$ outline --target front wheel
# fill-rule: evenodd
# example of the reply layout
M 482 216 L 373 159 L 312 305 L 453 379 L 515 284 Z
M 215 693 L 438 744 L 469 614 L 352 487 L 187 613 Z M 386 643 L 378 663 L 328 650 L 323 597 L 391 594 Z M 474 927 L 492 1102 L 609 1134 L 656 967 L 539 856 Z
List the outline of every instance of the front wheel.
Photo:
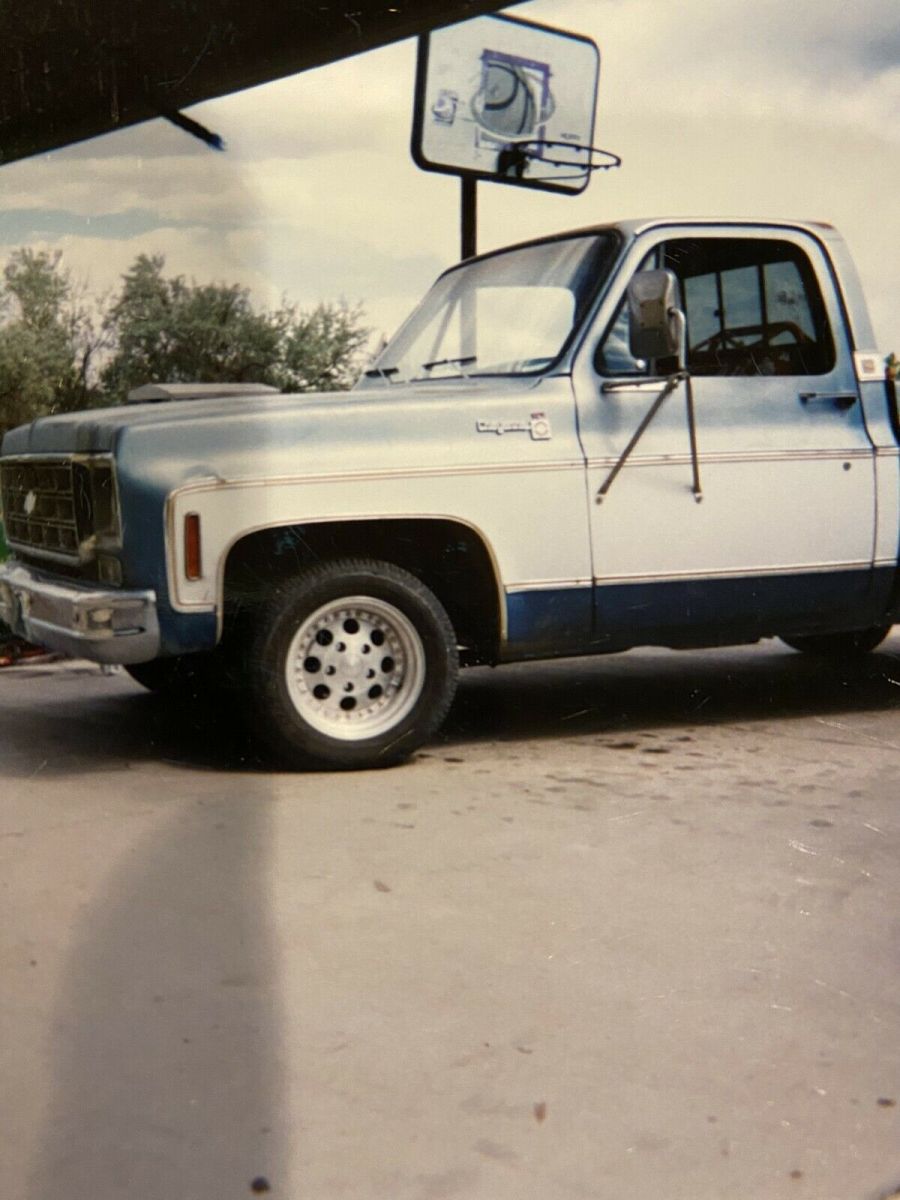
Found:
M 890 633 L 892 626 L 888 625 L 865 630 L 793 637 L 782 636 L 780 640 L 793 649 L 806 654 L 823 658 L 845 659 L 859 657 L 876 649 Z
M 260 615 L 246 644 L 245 676 L 252 720 L 260 737 L 288 764 L 348 769 L 391 765 L 405 758 L 433 734 L 443 720 L 454 695 L 459 670 L 455 634 L 441 603 L 416 577 L 391 564 L 369 560 L 342 560 L 317 566 L 300 577 L 278 586 Z

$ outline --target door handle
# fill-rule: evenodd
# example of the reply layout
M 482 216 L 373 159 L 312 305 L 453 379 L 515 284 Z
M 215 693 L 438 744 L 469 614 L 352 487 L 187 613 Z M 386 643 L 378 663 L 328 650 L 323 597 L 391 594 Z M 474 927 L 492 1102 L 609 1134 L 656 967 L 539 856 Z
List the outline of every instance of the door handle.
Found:
M 846 411 L 856 403 L 858 397 L 856 393 L 810 392 L 800 393 L 799 399 L 804 406 L 821 405 L 829 405 L 841 411 Z

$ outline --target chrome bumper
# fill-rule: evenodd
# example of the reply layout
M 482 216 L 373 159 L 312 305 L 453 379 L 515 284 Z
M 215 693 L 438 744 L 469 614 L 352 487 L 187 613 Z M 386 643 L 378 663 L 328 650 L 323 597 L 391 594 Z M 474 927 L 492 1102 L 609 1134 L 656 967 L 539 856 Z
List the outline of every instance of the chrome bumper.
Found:
M 150 591 L 130 592 L 104 589 L 72 583 L 51 582 L 22 565 L 12 562 L 0 566 L 0 619 L 18 636 L 66 655 L 85 658 L 102 663 L 135 663 L 149 661 L 159 654 L 160 638 L 155 592 Z

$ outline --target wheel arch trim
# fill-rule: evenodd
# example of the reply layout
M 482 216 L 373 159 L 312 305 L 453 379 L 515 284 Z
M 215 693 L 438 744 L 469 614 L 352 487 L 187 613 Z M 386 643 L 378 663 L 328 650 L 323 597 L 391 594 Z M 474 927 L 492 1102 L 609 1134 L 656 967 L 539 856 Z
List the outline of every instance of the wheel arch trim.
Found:
M 424 525 L 442 523 L 458 526 L 472 534 L 483 549 L 490 567 L 499 641 L 501 646 L 506 644 L 508 629 L 506 597 L 497 556 L 489 538 L 478 525 L 457 515 L 439 512 L 414 514 L 387 511 L 380 513 L 365 512 L 361 513 L 348 512 L 338 516 L 306 517 L 295 520 L 287 521 L 280 517 L 268 522 L 259 522 L 241 529 L 223 547 L 216 564 L 215 597 L 218 637 L 221 638 L 224 618 L 225 577 L 228 561 L 233 551 L 241 542 L 257 533 L 325 525 L 376 524 L 414 522 Z M 195 612 L 201 607 L 209 609 L 208 605 L 202 606 L 182 603 L 172 605 L 180 611 Z M 169 536 L 170 555 L 174 555 L 174 537 Z M 169 512 L 174 525 L 174 509 L 170 506 Z

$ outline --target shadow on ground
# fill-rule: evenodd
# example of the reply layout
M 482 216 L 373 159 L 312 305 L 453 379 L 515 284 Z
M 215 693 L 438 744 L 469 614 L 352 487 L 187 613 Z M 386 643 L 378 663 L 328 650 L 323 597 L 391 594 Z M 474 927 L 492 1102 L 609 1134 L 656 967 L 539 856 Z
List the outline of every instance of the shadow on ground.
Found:
M 443 731 L 444 738 L 455 743 L 494 739 L 572 736 L 665 727 L 799 718 L 900 707 L 900 636 L 895 636 L 882 651 L 848 664 L 816 660 L 769 643 L 758 646 L 687 652 L 645 650 L 622 655 L 473 672 L 462 688 Z
M 850 664 L 814 660 L 769 643 L 760 646 L 688 652 L 646 650 L 622 655 L 475 669 L 463 673 L 458 695 L 437 741 L 443 745 L 568 736 L 726 722 L 783 719 L 900 707 L 900 635 L 895 635 L 881 651 Z M 122 674 L 108 679 L 86 669 L 81 687 L 77 672 L 59 673 L 34 695 L 41 668 L 34 668 L 26 680 L 22 671 L 14 688 L 0 692 L 0 750 L 7 775 L 25 777 L 38 770 L 50 774 L 120 768 L 129 762 L 167 762 L 194 769 L 257 773 L 274 769 L 251 742 L 239 713 L 225 697 L 174 704 L 142 691 Z
M 134 845 L 107 881 L 91 887 L 91 902 L 78 911 L 76 939 L 53 1008 L 45 1060 L 52 1093 L 37 1145 L 28 1187 L 15 1189 L 28 1200 L 172 1200 L 250 1196 L 253 1179 L 264 1178 L 275 1187 L 284 1176 L 283 1083 L 275 957 L 266 913 L 267 810 L 256 781 L 234 780 L 232 788 L 202 805 L 174 802 L 152 833 Z

